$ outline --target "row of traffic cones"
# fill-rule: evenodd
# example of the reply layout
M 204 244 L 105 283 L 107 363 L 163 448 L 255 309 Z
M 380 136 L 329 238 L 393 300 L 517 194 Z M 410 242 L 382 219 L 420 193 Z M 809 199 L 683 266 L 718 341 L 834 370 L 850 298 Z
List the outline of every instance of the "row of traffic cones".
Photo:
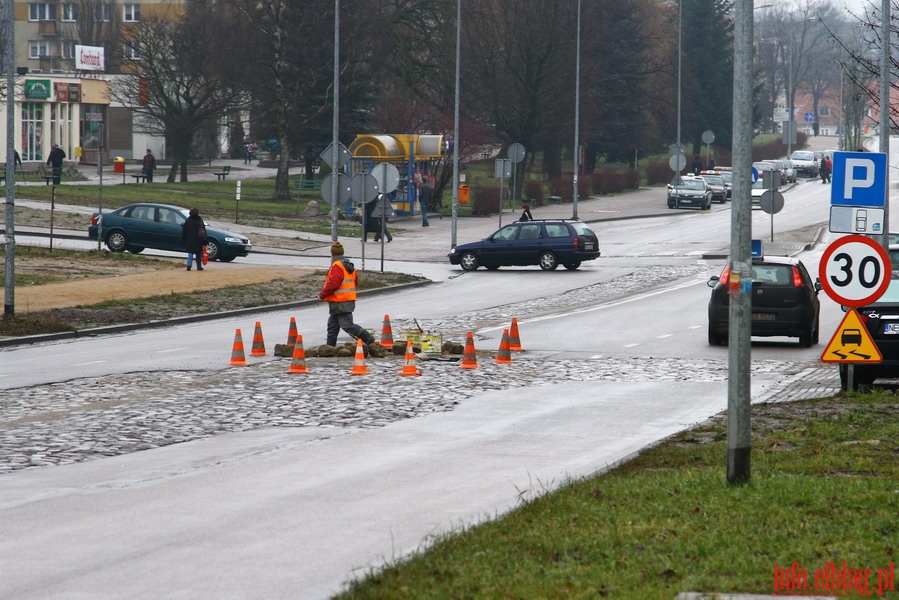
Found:
M 293 347 L 291 364 L 287 372 L 293 374 L 309 374 L 305 359 L 302 336 L 298 334 L 295 318 L 291 316 L 287 345 Z M 494 361 L 495 364 L 512 364 L 511 351 L 523 351 L 520 339 L 517 318 L 512 318 L 510 329 L 504 329 L 498 354 Z M 478 369 L 472 332 L 468 332 L 460 369 Z M 244 366 L 248 364 L 245 357 L 241 331 L 238 327 L 235 334 L 230 365 L 235 366 Z M 364 375 L 371 374 L 365 364 L 362 340 L 357 339 L 353 368 L 348 373 L 352 375 Z M 421 374 L 416 365 L 411 340 L 407 340 L 404 368 L 397 374 L 405 376 L 416 376 Z M 260 322 L 256 321 L 250 357 L 267 356 Z M 381 345 L 393 348 L 392 330 L 389 319 L 389 315 L 385 315 L 382 331 Z

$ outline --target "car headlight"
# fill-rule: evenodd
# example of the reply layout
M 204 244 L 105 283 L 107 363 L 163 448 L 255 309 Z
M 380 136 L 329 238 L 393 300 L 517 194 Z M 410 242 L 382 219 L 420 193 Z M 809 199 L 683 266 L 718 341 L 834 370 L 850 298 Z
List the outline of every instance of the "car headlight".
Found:
M 225 242 L 239 244 L 244 244 L 249 245 L 249 240 L 247 239 L 245 240 L 241 238 L 226 236 L 224 239 Z

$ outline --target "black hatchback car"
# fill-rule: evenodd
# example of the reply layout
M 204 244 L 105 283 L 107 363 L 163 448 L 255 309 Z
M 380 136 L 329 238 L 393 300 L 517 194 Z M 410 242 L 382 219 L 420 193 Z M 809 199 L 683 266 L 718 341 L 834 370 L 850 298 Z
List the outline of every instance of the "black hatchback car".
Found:
M 767 257 L 752 259 L 751 322 L 751 336 L 777 336 L 798 337 L 801 346 L 810 347 L 819 342 L 819 317 L 820 305 L 817 293 L 822 289 L 819 281 L 812 279 L 803 263 L 795 257 Z M 708 285 L 713 288 L 708 307 L 709 322 L 708 331 L 708 341 L 710 345 L 722 345 L 727 343 L 729 324 L 729 302 L 728 285 L 730 277 L 729 266 L 725 266 L 721 275 L 710 278 Z
M 448 255 L 451 264 L 461 266 L 464 271 L 475 271 L 480 265 L 492 271 L 502 266 L 521 266 L 538 265 L 544 270 L 555 270 L 560 264 L 570 270 L 577 269 L 583 261 L 594 260 L 600 256 L 598 237 L 584 222 L 573 220 L 536 220 L 512 223 L 501 228 L 488 237 L 480 241 L 455 246 Z
M 180 252 L 186 251 L 181 239 L 182 225 L 186 221 L 189 212 L 186 208 L 164 204 L 140 203 L 125 206 L 113 211 L 100 214 L 94 212 L 88 231 L 88 238 L 96 241 L 101 234 L 102 240 L 112 252 L 128 251 L 136 254 L 147 248 Z M 252 247 L 249 239 L 239 234 L 206 226 L 208 259 L 231 262 L 237 257 L 244 257 L 248 255 Z

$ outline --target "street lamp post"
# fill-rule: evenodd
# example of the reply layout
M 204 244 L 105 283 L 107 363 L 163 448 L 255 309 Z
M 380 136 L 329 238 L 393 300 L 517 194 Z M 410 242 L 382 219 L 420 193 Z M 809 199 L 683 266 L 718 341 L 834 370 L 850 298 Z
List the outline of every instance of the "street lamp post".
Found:
M 574 137 L 573 176 L 573 208 L 572 219 L 578 219 L 577 209 L 579 177 L 579 161 L 580 157 L 579 134 L 579 120 L 580 56 L 581 13 L 581 0 L 578 0 L 577 7 L 576 59 L 575 111 Z

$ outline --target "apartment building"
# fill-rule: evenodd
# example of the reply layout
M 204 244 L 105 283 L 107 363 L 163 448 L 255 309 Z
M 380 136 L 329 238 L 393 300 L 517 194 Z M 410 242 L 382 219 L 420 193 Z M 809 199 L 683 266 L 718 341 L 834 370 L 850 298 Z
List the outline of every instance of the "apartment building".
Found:
M 110 85 L 114 78 L 122 74 L 122 58 L 139 58 L 139 48 L 128 36 L 143 15 L 176 15 L 182 1 L 139 0 L 121 3 L 92 0 L 30 2 L 14 0 L 14 24 L 16 81 L 14 119 L 14 139 L 23 161 L 44 161 L 53 145 L 58 143 L 72 161 L 96 164 L 102 140 L 104 163 L 116 156 L 134 158 L 142 156 L 149 147 L 160 157 L 165 157 L 164 141 L 135 131 L 131 110 L 109 98 Z M 103 48 L 99 53 L 91 53 L 91 62 L 86 64 L 76 51 L 85 48 Z M 5 140 L 7 104 L 0 105 L 0 134 Z

